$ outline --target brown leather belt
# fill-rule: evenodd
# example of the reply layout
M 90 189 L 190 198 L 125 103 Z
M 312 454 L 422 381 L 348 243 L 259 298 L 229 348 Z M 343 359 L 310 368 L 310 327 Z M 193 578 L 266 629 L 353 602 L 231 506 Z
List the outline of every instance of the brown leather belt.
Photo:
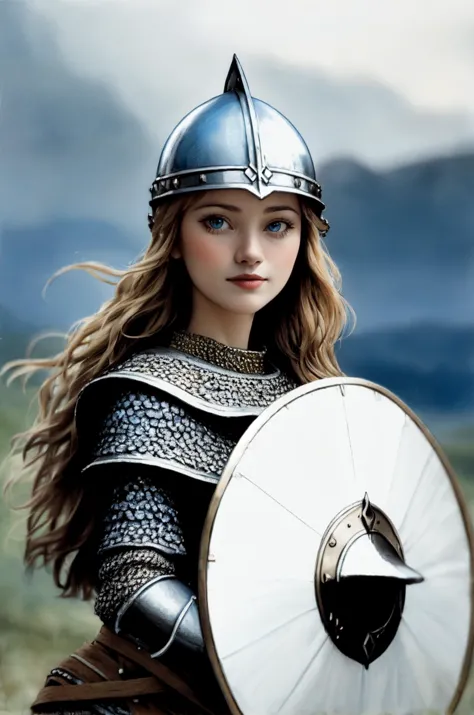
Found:
M 68 705 L 75 703 L 98 701 L 125 700 L 132 711 L 136 715 L 142 712 L 148 715 L 165 715 L 165 710 L 160 709 L 160 701 L 171 695 L 174 702 L 181 700 L 188 710 L 190 705 L 197 715 L 216 715 L 216 710 L 210 710 L 181 677 L 130 642 L 103 627 L 92 643 L 87 643 L 63 661 L 58 668 L 58 675 L 54 670 L 48 679 L 46 686 L 42 688 L 31 707 L 33 713 L 44 712 L 44 706 L 55 704 Z M 61 677 L 61 669 L 80 681 L 78 684 L 71 684 Z M 149 699 L 146 707 L 142 710 L 139 699 L 145 696 L 154 696 L 151 704 Z M 140 677 L 136 677 L 137 671 L 141 672 Z M 226 707 L 222 712 L 228 712 Z

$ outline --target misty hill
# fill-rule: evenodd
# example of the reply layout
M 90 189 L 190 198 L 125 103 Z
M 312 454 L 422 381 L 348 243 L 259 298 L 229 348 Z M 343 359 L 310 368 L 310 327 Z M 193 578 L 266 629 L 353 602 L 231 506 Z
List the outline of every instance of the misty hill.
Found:
M 9 310 L 0 305 L 0 337 L 6 335 L 10 336 L 15 334 L 24 335 L 30 333 L 34 327 L 31 323 L 19 319 Z
M 359 327 L 365 330 L 413 321 L 458 322 L 474 322 L 474 153 L 430 160 L 384 172 L 375 172 L 353 161 L 331 162 L 321 170 L 326 214 L 332 226 L 325 243 L 342 270 L 345 294 L 356 309 Z M 75 274 L 63 277 L 49 289 L 46 302 L 41 299 L 41 290 L 51 274 L 65 264 L 88 259 L 101 260 L 123 268 L 150 240 L 144 221 L 133 233 L 106 222 L 78 219 L 21 228 L 5 228 L 2 235 L 2 259 L 0 263 L 0 303 L 18 317 L 42 326 L 62 328 L 94 310 L 110 292 L 91 279 Z M 144 217 L 147 209 L 145 195 L 143 201 Z
M 437 324 L 422 324 L 401 326 L 353 335 L 344 340 L 337 353 L 341 366 L 346 374 L 371 380 L 390 389 L 414 409 L 426 413 L 474 413 L 474 327 L 452 326 Z
M 124 268 L 146 244 L 148 238 L 144 230 L 142 243 L 120 227 L 94 220 L 77 219 L 68 221 L 58 220 L 42 225 L 23 228 L 6 228 L 2 234 L 2 252 L 0 264 L 0 304 L 13 316 L 38 328 L 66 329 L 75 321 L 95 311 L 110 294 L 110 288 L 89 277 L 82 272 L 73 272 L 59 278 L 51 284 L 43 299 L 42 291 L 53 274 L 64 266 L 83 261 L 95 261 L 104 262 L 118 268 Z
M 357 311 L 358 331 L 344 342 L 339 354 L 345 372 L 374 380 L 390 388 L 417 409 L 452 411 L 474 409 L 473 384 L 474 270 L 474 153 L 425 161 L 379 173 L 352 161 L 335 161 L 322 168 L 321 178 L 331 229 L 325 242 L 342 271 L 345 295 Z M 40 293 L 51 274 L 66 264 L 91 259 L 124 268 L 150 240 L 144 222 L 133 232 L 107 222 L 79 219 L 66 221 L 52 220 L 46 225 L 3 229 L 0 268 L 0 356 L 1 360 L 24 353 L 25 335 L 44 328 L 65 330 L 74 321 L 96 310 L 112 290 L 83 274 L 73 273 L 61 278 L 49 288 L 44 301 Z
M 474 153 L 429 160 L 389 171 L 377 173 L 352 161 L 332 162 L 322 169 L 323 198 L 327 205 L 326 215 L 332 225 L 326 240 L 328 249 L 342 269 L 345 293 L 356 309 L 361 327 L 366 328 L 410 321 L 461 322 L 474 322 L 474 159 Z
M 0 364 L 12 359 L 23 357 L 28 344 L 32 337 L 35 331 L 34 326 L 25 321 L 19 320 L 8 310 L 0 305 Z
M 396 394 L 415 410 L 430 414 L 459 415 L 463 413 L 474 413 L 474 328 L 449 326 L 438 324 L 421 324 L 396 327 L 351 335 L 338 345 L 337 354 L 342 368 L 347 375 L 368 379 L 384 386 Z M 25 323 L 20 330 L 5 310 L 0 307 L 0 326 L 8 324 L 15 326 L 15 331 L 4 335 L 0 341 L 0 362 L 24 356 L 26 348 L 35 331 Z M 39 345 L 34 355 L 46 355 L 59 349 L 62 342 L 53 340 Z

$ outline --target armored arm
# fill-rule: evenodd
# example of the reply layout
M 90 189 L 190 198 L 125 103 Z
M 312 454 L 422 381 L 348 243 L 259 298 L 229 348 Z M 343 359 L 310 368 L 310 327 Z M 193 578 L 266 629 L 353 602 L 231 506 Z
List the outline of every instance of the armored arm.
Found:
M 123 376 L 91 383 L 79 400 L 76 417 L 83 458 L 80 463 L 84 479 L 93 479 L 104 486 L 112 482 L 115 487 L 104 518 L 98 554 L 96 613 L 111 630 L 131 638 L 156 657 L 172 658 L 179 653 L 194 658 L 204 652 L 195 593 L 199 545 L 202 529 L 210 498 L 236 439 L 228 431 L 238 429 L 227 423 L 225 432 L 216 424 L 217 418 L 157 389 L 156 385 Z
M 156 658 L 165 657 L 171 661 L 189 662 L 203 656 L 204 650 L 196 596 L 186 577 L 190 570 L 189 557 L 186 549 L 183 529 L 175 502 L 170 491 L 156 484 L 156 478 L 139 476 L 123 481 L 114 489 L 111 502 L 105 516 L 103 532 L 99 550 L 98 592 L 95 607 L 96 615 L 115 632 L 130 638 Z

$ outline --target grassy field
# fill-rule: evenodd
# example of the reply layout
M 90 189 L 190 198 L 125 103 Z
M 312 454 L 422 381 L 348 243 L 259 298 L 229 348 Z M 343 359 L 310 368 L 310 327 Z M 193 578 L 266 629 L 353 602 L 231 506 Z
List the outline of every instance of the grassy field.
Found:
M 93 637 L 99 625 L 92 613 L 92 605 L 58 598 L 51 584 L 51 577 L 45 572 L 35 573 L 33 578 L 26 578 L 21 565 L 21 554 L 23 546 L 23 515 L 11 511 L 5 501 L 0 499 L 0 715 L 27 715 L 28 707 L 42 683 L 48 670 L 85 641 Z M 464 430 L 450 437 L 450 442 L 445 447 L 460 477 L 467 499 L 474 506 L 474 431 Z M 25 416 L 28 399 L 15 390 L 0 387 L 0 454 L 5 454 L 10 436 L 25 424 Z M 471 715 L 474 711 L 474 682 L 472 677 L 458 710 L 459 715 Z
M 36 572 L 32 577 L 25 574 L 21 562 L 23 546 L 25 513 L 11 510 L 11 505 L 0 496 L 0 715 L 25 715 L 29 712 L 28 707 L 34 698 L 48 670 L 85 641 L 93 637 L 100 623 L 93 615 L 91 605 L 69 599 L 59 598 L 48 573 L 41 571 Z M 6 455 L 11 435 L 24 426 L 33 413 L 29 408 L 31 394 L 26 396 L 18 391 L 0 386 L 0 455 Z M 20 503 L 27 494 L 27 485 L 12 492 L 10 499 L 16 504 Z

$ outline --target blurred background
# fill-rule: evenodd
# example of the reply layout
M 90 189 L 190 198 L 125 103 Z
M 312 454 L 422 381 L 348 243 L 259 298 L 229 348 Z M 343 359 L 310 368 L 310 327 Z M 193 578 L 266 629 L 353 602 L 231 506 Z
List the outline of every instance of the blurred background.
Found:
M 338 349 L 344 372 L 368 378 L 389 387 L 418 412 L 445 447 L 457 471 L 470 504 L 474 493 L 474 7 L 472 0 L 391 1 L 247 0 L 232 3 L 219 0 L 95 0 L 3 0 L 0 4 L 0 362 L 23 356 L 29 340 L 42 330 L 65 330 L 76 320 L 95 311 L 110 294 L 108 287 L 75 272 L 59 279 L 41 296 L 46 281 L 59 267 L 81 260 L 100 260 L 123 269 L 147 244 L 148 191 L 165 138 L 186 111 L 221 92 L 233 52 L 240 56 L 253 94 L 280 109 L 301 131 L 313 152 L 331 225 L 326 244 L 343 273 L 344 292 L 359 317 L 356 330 Z M 49 668 L 96 632 L 90 605 L 59 600 L 47 573 L 25 577 L 21 563 L 24 514 L 15 514 L 0 499 L 0 715 L 25 713 Z M 0 386 L 0 452 L 5 455 L 11 435 L 25 426 L 35 413 L 27 409 L 33 393 Z M 472 682 L 458 712 L 473 713 L 474 701 Z

